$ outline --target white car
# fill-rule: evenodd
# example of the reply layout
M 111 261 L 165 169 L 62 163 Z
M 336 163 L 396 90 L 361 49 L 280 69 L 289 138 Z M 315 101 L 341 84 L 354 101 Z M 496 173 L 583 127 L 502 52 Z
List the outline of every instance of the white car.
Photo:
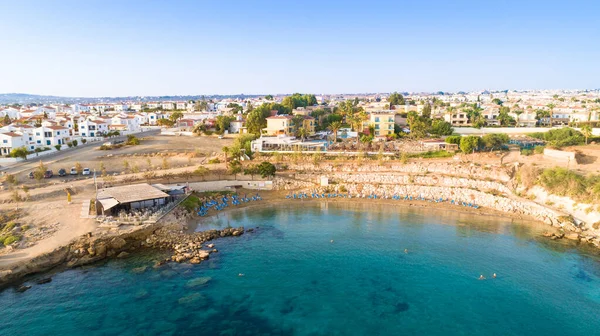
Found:
M 70 170 L 70 175 L 78 175 L 78 173 L 75 167 L 72 167 Z
M 84 168 L 82 172 L 82 175 L 90 175 L 90 173 L 91 173 L 89 168 Z

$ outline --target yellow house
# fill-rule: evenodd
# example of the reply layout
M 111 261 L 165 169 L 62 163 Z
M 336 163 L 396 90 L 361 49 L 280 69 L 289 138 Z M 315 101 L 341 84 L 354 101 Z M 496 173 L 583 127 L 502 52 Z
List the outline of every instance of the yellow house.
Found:
M 383 137 L 391 135 L 394 133 L 395 114 L 390 112 L 378 113 L 374 112 L 370 114 L 370 124 L 374 126 L 374 131 L 375 131 L 373 135 L 376 137 Z
M 287 115 L 277 115 L 266 118 L 267 123 L 267 127 L 263 130 L 263 134 L 270 135 L 282 135 L 293 136 L 295 135 L 296 125 L 294 125 L 294 120 L 295 116 Z M 302 127 L 308 131 L 308 135 L 314 135 L 315 131 L 315 118 L 308 116 L 299 116 L 303 118 L 303 123 Z

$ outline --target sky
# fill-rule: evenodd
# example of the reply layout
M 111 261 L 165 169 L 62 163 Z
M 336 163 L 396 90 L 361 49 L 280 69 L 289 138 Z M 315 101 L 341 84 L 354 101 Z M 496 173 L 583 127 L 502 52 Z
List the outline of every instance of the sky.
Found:
M 600 1 L 507 0 L 487 1 L 448 0 L 392 1 L 325 1 L 200 0 L 194 1 L 114 0 L 56 1 L 0 0 L 0 93 L 23 93 L 79 97 L 226 94 L 273 94 L 298 92 L 320 94 L 406 91 L 415 92 L 521 89 L 600 89 Z

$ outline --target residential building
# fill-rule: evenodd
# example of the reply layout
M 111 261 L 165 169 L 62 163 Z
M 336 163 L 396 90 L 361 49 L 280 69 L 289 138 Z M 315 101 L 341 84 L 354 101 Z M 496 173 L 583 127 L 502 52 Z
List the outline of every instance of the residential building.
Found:
M 378 137 L 383 137 L 392 135 L 394 132 L 395 117 L 395 113 L 391 111 L 380 111 L 370 113 L 369 120 L 369 124 L 374 127 L 374 132 L 373 136 Z
M 266 118 L 267 122 L 267 127 L 263 130 L 264 134 L 271 135 L 285 135 L 290 136 L 294 135 L 296 129 L 296 125 L 294 123 L 294 116 L 288 115 L 277 115 Z M 301 116 L 303 119 L 303 125 L 300 127 L 304 127 L 307 130 L 309 135 L 314 135 L 315 131 L 315 125 L 314 118 L 309 116 Z

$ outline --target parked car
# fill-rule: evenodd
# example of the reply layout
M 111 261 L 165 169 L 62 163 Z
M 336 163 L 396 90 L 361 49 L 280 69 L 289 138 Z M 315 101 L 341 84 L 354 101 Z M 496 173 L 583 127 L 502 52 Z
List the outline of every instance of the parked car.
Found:
M 34 173 L 32 172 L 31 171 L 28 175 L 28 176 L 30 179 L 34 179 Z
M 90 169 L 88 168 L 84 168 L 82 172 L 82 175 L 90 175 Z
M 72 167 L 70 170 L 70 175 L 78 175 L 78 173 L 75 167 Z
M 47 170 L 44 174 L 44 178 L 49 178 L 53 177 L 53 171 L 51 170 Z
M 218 139 L 222 139 L 225 137 L 223 135 L 219 135 L 218 138 Z
M 66 170 L 61 168 L 60 170 L 59 168 L 58 175 L 58 176 L 63 177 L 67 175 L 67 174 Z

